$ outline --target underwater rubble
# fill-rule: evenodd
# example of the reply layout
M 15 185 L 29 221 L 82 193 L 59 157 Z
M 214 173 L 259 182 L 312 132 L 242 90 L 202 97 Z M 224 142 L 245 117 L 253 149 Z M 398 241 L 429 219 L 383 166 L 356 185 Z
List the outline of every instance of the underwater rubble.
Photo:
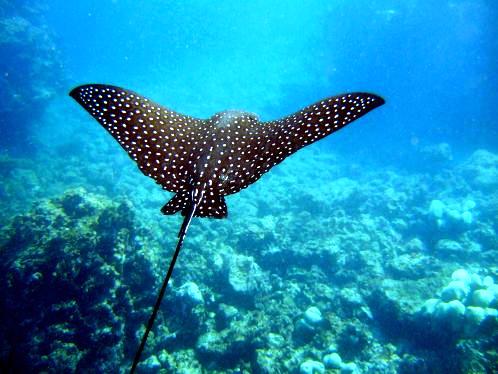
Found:
M 306 162 L 313 148 L 293 157 L 293 171 L 283 166 L 246 191 L 227 199 L 232 212 L 228 220 L 194 220 L 162 307 L 138 369 L 141 373 L 412 373 L 429 372 L 484 373 L 498 370 L 498 235 L 498 155 L 479 149 L 464 160 L 455 160 L 446 145 L 423 150 L 428 158 L 440 147 L 446 165 L 436 170 L 415 170 L 407 174 L 395 169 L 373 169 L 362 173 L 332 156 L 315 157 L 317 168 L 310 169 Z M 31 210 L 13 216 L 0 232 L 0 284 L 4 297 L 0 301 L 3 324 L 0 330 L 2 364 L 30 371 L 127 370 L 173 248 L 177 224 L 173 217 L 160 217 L 158 223 L 150 221 L 151 214 L 159 214 L 160 203 L 151 207 L 146 197 L 149 192 L 130 180 L 111 193 L 89 192 L 90 186 L 66 191 L 48 199 L 33 197 Z M 321 183 L 308 185 L 302 181 L 315 179 L 319 169 Z M 21 176 L 11 173 L 4 188 Z

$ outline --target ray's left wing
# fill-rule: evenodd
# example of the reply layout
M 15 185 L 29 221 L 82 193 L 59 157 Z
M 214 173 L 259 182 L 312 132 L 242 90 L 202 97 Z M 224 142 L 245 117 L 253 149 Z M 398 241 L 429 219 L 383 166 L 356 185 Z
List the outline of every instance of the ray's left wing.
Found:
M 77 87 L 71 91 L 70 95 L 94 117 L 119 143 L 126 151 L 131 158 L 136 161 L 141 171 L 152 178 L 165 189 L 172 192 L 184 191 L 189 188 L 191 163 L 199 154 L 198 143 L 205 121 L 184 115 L 167 109 L 132 91 L 110 85 L 90 84 Z

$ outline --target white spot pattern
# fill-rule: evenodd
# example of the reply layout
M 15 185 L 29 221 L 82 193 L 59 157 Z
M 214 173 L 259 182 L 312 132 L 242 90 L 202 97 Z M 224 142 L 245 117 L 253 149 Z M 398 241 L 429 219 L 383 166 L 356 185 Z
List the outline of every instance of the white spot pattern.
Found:
M 361 93 L 352 93 L 324 99 L 292 115 L 276 121 L 260 122 L 255 114 L 237 111 L 220 112 L 205 121 L 174 112 L 150 101 L 131 91 L 112 86 L 94 84 L 76 87 L 70 95 L 103 125 L 137 163 L 142 172 L 151 177 L 165 189 L 177 193 L 161 210 L 167 215 L 181 210 L 184 215 L 190 200 L 190 190 L 203 191 L 195 216 L 223 218 L 228 214 L 223 196 L 235 193 L 253 183 L 272 167 L 296 151 L 338 130 L 384 103 L 383 99 L 373 94 Z
M 188 189 L 191 177 L 188 166 L 192 161 L 196 153 L 195 146 L 199 140 L 196 136 L 205 131 L 202 120 L 182 115 L 158 105 L 135 93 L 118 87 L 102 85 L 89 85 L 76 88 L 71 94 L 119 143 L 137 163 L 143 173 L 151 177 L 169 191 L 176 192 Z

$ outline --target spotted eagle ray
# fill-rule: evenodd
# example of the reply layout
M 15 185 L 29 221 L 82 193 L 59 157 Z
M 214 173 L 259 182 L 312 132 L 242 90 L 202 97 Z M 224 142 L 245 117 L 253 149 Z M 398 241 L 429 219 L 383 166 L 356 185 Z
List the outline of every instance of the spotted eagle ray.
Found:
M 178 242 L 132 365 L 130 373 L 135 371 L 158 311 L 188 228 L 193 217 L 226 218 L 227 208 L 224 196 L 236 193 L 252 184 L 273 167 L 298 150 L 321 139 L 342 128 L 384 103 L 382 97 L 369 93 L 358 92 L 344 94 L 324 99 L 282 119 L 262 123 L 255 114 L 240 111 L 230 110 L 217 113 L 208 119 L 199 119 L 172 111 L 132 91 L 114 86 L 98 84 L 89 84 L 74 88 L 69 94 L 102 125 L 118 142 L 135 162 L 143 173 L 152 178 L 166 190 L 176 194 L 162 207 L 161 212 L 167 216 L 179 212 L 185 217 L 178 235 Z

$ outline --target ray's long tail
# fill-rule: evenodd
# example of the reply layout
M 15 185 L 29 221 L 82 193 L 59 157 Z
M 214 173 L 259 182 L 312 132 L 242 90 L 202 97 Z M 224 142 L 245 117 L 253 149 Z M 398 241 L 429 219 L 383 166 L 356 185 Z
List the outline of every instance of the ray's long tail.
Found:
M 179 253 L 182 247 L 184 239 L 190 223 L 197 207 L 197 204 L 193 202 L 187 214 L 186 214 L 179 232 L 177 245 L 169 266 L 167 273 L 164 279 L 156 300 L 153 310 L 150 316 L 144 333 L 139 346 L 137 350 L 130 370 L 130 374 L 134 373 L 139 362 L 149 334 L 153 326 L 168 284 L 170 279 Z

